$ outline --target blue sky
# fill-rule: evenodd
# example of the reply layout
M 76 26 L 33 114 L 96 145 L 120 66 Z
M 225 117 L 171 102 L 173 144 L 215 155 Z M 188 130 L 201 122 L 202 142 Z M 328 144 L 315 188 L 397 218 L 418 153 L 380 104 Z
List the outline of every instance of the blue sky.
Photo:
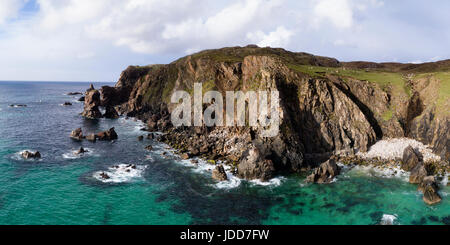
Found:
M 0 0 L 0 80 L 79 81 L 116 81 L 122 71 L 129 65 L 142 65 L 158 63 L 169 63 L 177 58 L 200 50 L 253 43 L 262 46 L 280 47 L 293 51 L 299 51 L 338 58 L 343 61 L 360 60 L 376 61 L 417 62 L 435 61 L 450 58 L 450 14 L 450 1 L 444 0 L 425 1 L 411 0 L 235 0 L 228 1 L 198 0 L 157 1 L 151 0 Z

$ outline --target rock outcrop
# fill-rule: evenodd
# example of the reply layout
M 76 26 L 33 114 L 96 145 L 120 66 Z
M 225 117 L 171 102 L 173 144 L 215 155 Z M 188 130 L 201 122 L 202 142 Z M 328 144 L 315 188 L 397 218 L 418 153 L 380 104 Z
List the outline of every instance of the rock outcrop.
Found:
M 109 141 L 118 139 L 118 136 L 116 132 L 115 131 L 114 127 L 106 131 L 96 134 L 96 139 L 100 140 L 101 141 Z
M 412 170 L 422 161 L 420 157 L 416 152 L 411 146 L 409 146 L 404 150 L 403 155 L 401 168 L 406 171 L 410 171 Z
M 334 159 L 331 159 L 321 164 L 319 167 L 314 170 L 312 174 L 307 177 L 306 181 L 310 183 L 318 183 L 320 184 L 325 183 L 329 183 L 333 181 L 335 177 L 339 175 L 341 170 L 339 166 L 336 163 Z
M 105 108 L 105 112 L 103 116 L 104 118 L 115 119 L 119 118 L 119 115 L 114 107 L 110 106 L 106 106 Z
M 77 140 L 82 140 L 84 137 L 82 131 L 82 129 L 81 128 L 77 128 L 77 129 L 71 132 L 70 137 Z
M 84 117 L 91 119 L 95 119 L 103 117 L 99 109 L 100 103 L 100 95 L 99 91 L 94 89 L 95 90 L 89 90 L 86 92 L 84 104 L 84 109 L 81 115 Z
M 218 181 L 224 181 L 228 180 L 226 173 L 223 166 L 222 165 L 218 165 L 213 171 L 212 174 L 212 178 Z
M 34 153 L 29 151 L 25 151 L 21 153 L 21 156 L 25 159 L 36 159 L 41 158 L 41 155 L 39 151 L 34 152 Z
M 441 201 L 441 197 L 438 193 L 438 185 L 436 182 L 436 178 L 433 176 L 428 176 L 424 178 L 423 179 L 419 186 L 419 191 L 423 192 L 423 199 L 426 204 L 431 205 L 438 203 Z
M 115 87 L 102 86 L 100 99 L 92 105 L 115 108 L 120 115 L 136 117 L 146 122 L 148 131 L 162 131 L 166 133 L 159 139 L 173 147 L 207 159 L 220 159 L 236 166 L 238 176 L 248 179 L 268 179 L 280 171 L 299 172 L 327 159 L 334 155 L 348 155 L 365 151 L 378 140 L 387 137 L 412 137 L 431 146 L 445 161 L 449 161 L 449 115 L 441 111 L 447 100 L 439 104 L 431 94 L 439 90 L 438 83 L 428 82 L 406 77 L 403 72 L 418 71 L 420 66 L 405 66 L 401 64 L 380 64 L 360 62 L 342 63 L 335 59 L 302 53 L 289 52 L 282 49 L 262 48 L 247 46 L 204 51 L 180 59 L 168 65 L 132 66 L 123 71 Z M 280 91 L 280 131 L 276 137 L 266 138 L 261 135 L 263 127 L 173 127 L 169 117 L 176 105 L 169 102 L 172 92 L 182 89 L 192 95 L 194 83 L 202 83 L 203 93 L 214 89 L 224 95 L 228 91 Z M 417 173 L 413 183 L 423 178 L 423 169 L 419 169 L 414 155 L 406 154 L 404 168 Z M 404 84 L 397 84 L 384 79 L 386 71 Z M 92 106 L 87 102 L 84 110 L 90 113 Z
M 428 176 L 428 173 L 423 163 L 419 163 L 411 170 L 409 182 L 413 184 L 420 184 L 425 177 Z

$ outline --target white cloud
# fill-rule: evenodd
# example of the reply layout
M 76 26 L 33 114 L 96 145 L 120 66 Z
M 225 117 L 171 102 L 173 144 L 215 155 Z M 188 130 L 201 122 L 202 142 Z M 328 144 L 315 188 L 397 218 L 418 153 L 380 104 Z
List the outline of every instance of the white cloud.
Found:
M 252 43 L 256 43 L 258 46 L 263 47 L 269 46 L 272 47 L 286 47 L 289 43 L 291 38 L 294 34 L 294 32 L 285 28 L 284 26 L 279 26 L 276 30 L 271 32 L 267 34 L 261 31 L 249 33 L 248 32 L 247 37 Z
M 412 1 L 406 6 L 392 1 L 370 0 L 223 0 L 216 1 L 199 0 L 35 0 L 39 9 L 24 14 L 20 11 L 27 0 L 0 0 L 0 49 L 3 53 L 0 57 L 0 80 L 18 76 L 28 76 L 22 79 L 60 79 L 75 80 L 94 74 L 114 80 L 127 64 L 165 63 L 184 55 L 205 49 L 254 43 L 260 46 L 276 46 L 295 51 L 301 51 L 334 57 L 344 60 L 391 60 L 398 58 L 403 61 L 414 60 L 426 60 L 435 56 L 448 58 L 447 44 L 450 40 L 450 35 L 442 35 L 442 30 L 447 30 L 450 20 L 445 14 L 435 14 L 431 20 L 428 12 L 441 10 L 450 7 L 449 1 L 443 0 L 436 6 Z M 432 10 L 421 11 L 424 6 Z
M 8 19 L 17 17 L 17 15 L 22 6 L 26 3 L 27 0 L 2 0 L 0 4 L 0 24 L 4 24 Z
M 325 20 L 329 21 L 335 26 L 339 28 L 348 28 L 352 27 L 354 21 L 353 18 L 353 10 L 349 1 L 350 0 L 318 0 L 316 5 L 314 9 L 314 13 L 316 17 L 318 22 Z

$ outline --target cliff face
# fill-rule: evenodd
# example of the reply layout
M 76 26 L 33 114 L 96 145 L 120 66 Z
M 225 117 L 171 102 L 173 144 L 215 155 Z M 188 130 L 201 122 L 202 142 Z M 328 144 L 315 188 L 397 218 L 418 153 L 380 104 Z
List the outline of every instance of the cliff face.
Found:
M 395 64 L 353 63 L 341 63 L 335 59 L 315 56 L 304 53 L 292 53 L 282 49 L 260 48 L 250 46 L 242 48 L 238 47 L 204 51 L 178 60 L 168 65 L 155 65 L 143 67 L 128 67 L 122 74 L 115 87 L 102 87 L 101 92 L 101 106 L 114 106 L 120 113 L 130 116 L 135 116 L 147 122 L 150 130 L 162 130 L 166 132 L 162 139 L 180 150 L 211 159 L 223 159 L 234 165 L 239 176 L 250 179 L 267 179 L 278 171 L 298 171 L 308 168 L 312 160 L 322 161 L 334 154 L 348 155 L 360 151 L 365 151 L 379 139 L 386 137 L 400 137 L 409 136 L 432 146 L 436 153 L 449 160 L 449 115 L 446 111 L 449 97 L 440 95 L 433 99 L 428 96 L 433 93 L 438 93 L 444 83 L 447 87 L 449 81 L 430 82 L 433 78 L 393 71 Z M 170 112 L 177 106 L 169 103 L 172 92 L 183 89 L 193 95 L 194 83 L 202 83 L 203 91 L 217 90 L 225 96 L 225 91 L 236 91 L 279 90 L 280 96 L 281 127 L 278 136 L 270 138 L 261 137 L 262 127 L 172 127 L 170 123 Z M 408 69 L 402 64 L 398 64 L 396 69 Z

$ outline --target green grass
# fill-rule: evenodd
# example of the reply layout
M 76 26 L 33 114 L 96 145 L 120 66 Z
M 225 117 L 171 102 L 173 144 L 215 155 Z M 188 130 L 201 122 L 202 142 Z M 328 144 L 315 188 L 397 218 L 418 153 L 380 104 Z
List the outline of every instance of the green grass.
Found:
M 306 74 L 314 78 L 322 78 L 328 75 L 333 75 L 343 77 L 347 77 L 356 79 L 361 80 L 366 80 L 377 84 L 383 89 L 384 89 L 391 85 L 394 93 L 399 94 L 404 93 L 410 97 L 411 95 L 411 90 L 406 84 L 401 73 L 390 72 L 376 71 L 367 71 L 359 69 L 350 69 L 327 67 L 301 65 L 289 64 L 288 67 L 293 70 L 299 72 Z
M 388 110 L 384 112 L 382 116 L 382 117 L 384 121 L 388 121 L 392 119 L 393 115 L 393 111 L 392 110 Z

